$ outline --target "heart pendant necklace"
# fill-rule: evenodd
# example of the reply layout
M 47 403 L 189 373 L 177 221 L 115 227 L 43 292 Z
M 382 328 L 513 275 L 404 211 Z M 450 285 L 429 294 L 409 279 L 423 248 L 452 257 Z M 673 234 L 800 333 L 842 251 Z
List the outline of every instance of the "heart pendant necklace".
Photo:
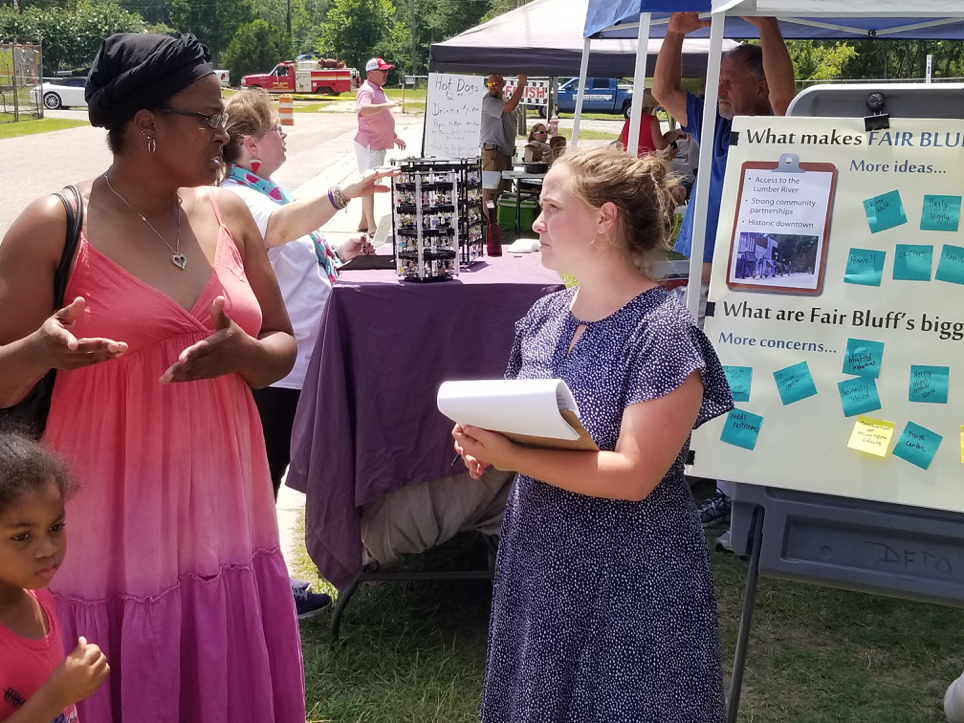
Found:
M 162 240 L 162 241 L 172 253 L 170 257 L 170 262 L 182 270 L 186 269 L 187 257 L 179 251 L 180 235 L 180 200 L 177 201 L 175 207 L 177 214 L 177 233 L 176 244 L 173 248 L 167 241 L 153 226 L 145 217 L 134 209 L 125 198 L 114 189 L 106 172 L 103 176 L 110 190 Z

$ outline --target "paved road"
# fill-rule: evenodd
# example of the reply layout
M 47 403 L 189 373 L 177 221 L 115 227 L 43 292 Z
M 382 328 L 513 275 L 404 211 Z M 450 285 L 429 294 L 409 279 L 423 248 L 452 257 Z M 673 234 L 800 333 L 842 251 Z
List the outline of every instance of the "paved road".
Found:
M 0 237 L 28 203 L 43 194 L 58 190 L 67 184 L 103 173 L 109 166 L 112 157 L 106 146 L 106 131 L 86 126 L 54 132 L 0 140 L 0 157 L 2 161 L 0 176 Z M 296 125 L 288 129 L 288 161 L 276 178 L 293 191 L 320 174 L 327 176 L 337 170 L 342 174 L 328 183 L 340 181 L 351 172 L 352 166 L 343 159 L 353 159 L 352 142 L 356 127 L 354 114 L 320 114 L 298 113 L 296 117 Z M 86 118 L 86 111 L 65 110 L 48 113 L 48 117 Z

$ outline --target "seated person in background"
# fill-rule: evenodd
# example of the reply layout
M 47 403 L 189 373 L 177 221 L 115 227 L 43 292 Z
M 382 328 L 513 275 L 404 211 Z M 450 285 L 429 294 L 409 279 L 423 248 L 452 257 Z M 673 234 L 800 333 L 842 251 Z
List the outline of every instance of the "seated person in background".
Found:
M 567 140 L 564 136 L 556 135 L 549 139 L 549 145 L 551 150 L 552 160 L 554 161 L 564 154 L 566 152 L 567 144 Z
M 552 149 L 548 142 L 548 132 L 546 124 L 540 122 L 534 125 L 529 133 L 527 142 L 524 148 L 524 163 L 551 163 L 552 159 Z
M 637 151 L 637 157 L 657 151 L 664 151 L 679 135 L 679 131 L 673 130 L 663 133 L 658 119 L 655 114 L 644 108 L 641 115 L 640 124 L 640 132 Z M 631 118 L 626 118 L 617 142 L 623 149 L 628 149 L 628 140 Z
M 673 171 L 681 176 L 680 187 L 685 190 L 685 198 L 688 199 L 695 181 L 695 170 L 698 163 L 699 147 L 691 136 L 680 131 L 680 136 L 670 145 L 676 147 L 676 151 L 670 159 Z

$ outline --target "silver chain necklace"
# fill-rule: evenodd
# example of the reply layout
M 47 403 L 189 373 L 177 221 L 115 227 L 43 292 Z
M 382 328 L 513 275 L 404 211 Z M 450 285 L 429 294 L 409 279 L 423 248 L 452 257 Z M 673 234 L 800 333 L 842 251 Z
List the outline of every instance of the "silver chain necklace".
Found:
M 123 196 L 114 189 L 106 172 L 103 176 L 110 190 L 137 216 L 159 237 L 172 253 L 170 261 L 181 270 L 185 269 L 187 261 L 186 256 L 179 251 L 180 235 L 180 219 L 181 215 L 178 201 L 175 206 L 177 213 L 177 233 L 176 246 L 172 247 L 166 240 L 143 215 L 136 211 Z

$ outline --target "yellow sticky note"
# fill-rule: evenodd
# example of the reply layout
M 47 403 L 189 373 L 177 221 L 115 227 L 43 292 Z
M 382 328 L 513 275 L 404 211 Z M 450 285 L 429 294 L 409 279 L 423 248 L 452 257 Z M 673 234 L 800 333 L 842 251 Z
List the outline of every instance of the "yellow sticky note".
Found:
M 894 423 L 865 416 L 859 415 L 848 444 L 849 448 L 882 457 L 886 456 L 891 439 L 895 429 Z M 964 426 L 962 426 L 962 439 L 964 439 Z
M 962 425 L 961 428 L 961 438 L 962 458 L 962 463 L 964 463 L 964 425 Z

